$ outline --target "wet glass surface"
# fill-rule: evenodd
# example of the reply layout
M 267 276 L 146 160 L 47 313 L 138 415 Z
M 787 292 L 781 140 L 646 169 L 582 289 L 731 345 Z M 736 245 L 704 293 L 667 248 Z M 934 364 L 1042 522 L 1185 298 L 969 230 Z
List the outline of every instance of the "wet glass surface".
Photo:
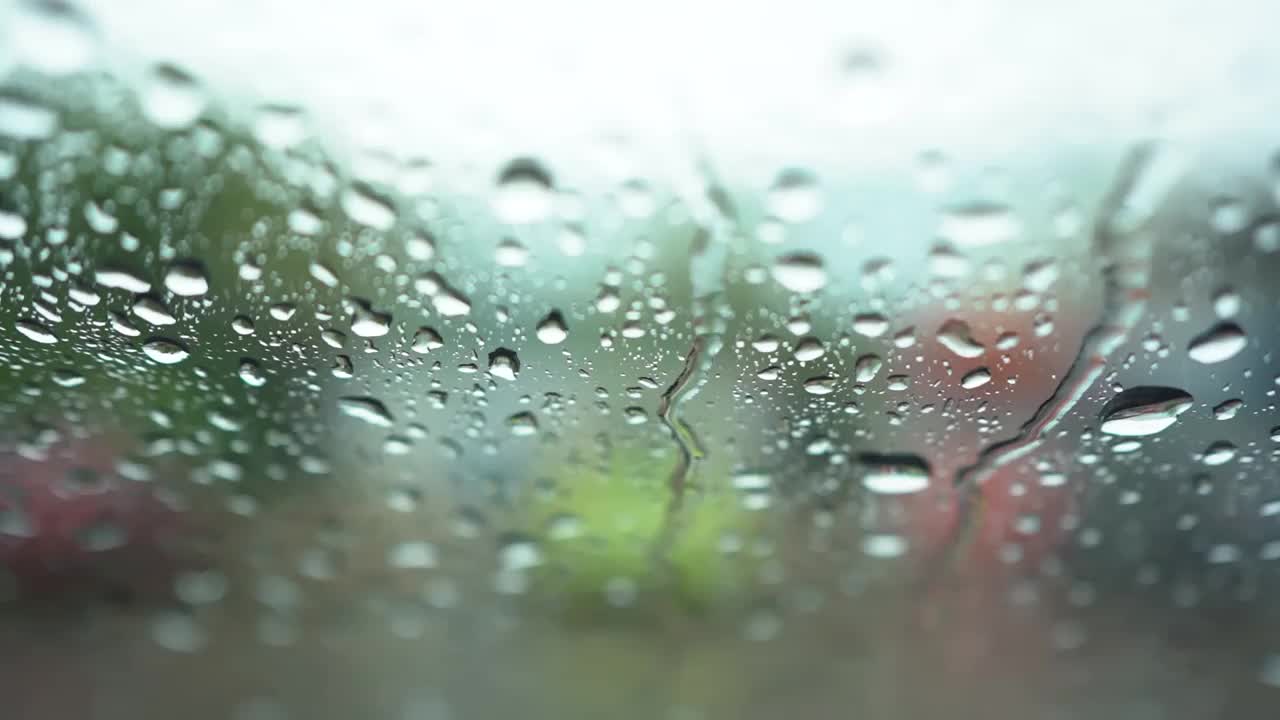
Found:
M 389 0 L 326 8 L 295 0 L 184 3 L 0 2 L 0 717 L 25 719 L 548 718 L 1132 718 L 1272 718 L 1280 706 L 1280 361 L 1276 348 L 1280 267 L 1280 52 L 1265 31 L 1280 15 L 1266 3 L 1030 6 L 1008 2 L 847 6 L 808 1 L 771 9 L 738 3 L 435 8 Z

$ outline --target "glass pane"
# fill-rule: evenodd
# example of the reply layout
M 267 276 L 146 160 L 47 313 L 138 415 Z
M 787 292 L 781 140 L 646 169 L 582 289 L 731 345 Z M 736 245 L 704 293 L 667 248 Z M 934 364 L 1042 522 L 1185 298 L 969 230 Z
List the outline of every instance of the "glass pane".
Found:
M 935 4 L 662 2 L 619 8 L 564 1 L 513 7 L 372 0 L 365 3 L 0 0 L 0 636 L 0 706 L 13 718 L 623 718 L 1129 718 L 1147 720 L 1266 717 L 1280 705 L 1280 424 L 1275 320 L 1280 299 L 1279 49 L 1268 33 L 1280 14 L 1265 2 L 1062 5 L 1054 9 L 1001 0 Z

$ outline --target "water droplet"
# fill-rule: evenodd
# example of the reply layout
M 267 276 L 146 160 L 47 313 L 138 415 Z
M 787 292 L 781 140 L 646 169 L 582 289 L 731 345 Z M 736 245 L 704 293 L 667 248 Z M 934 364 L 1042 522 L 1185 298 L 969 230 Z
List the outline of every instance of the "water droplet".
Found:
M 1201 461 L 1206 465 L 1211 466 L 1217 466 L 1225 464 L 1235 458 L 1237 450 L 1235 445 L 1229 442 L 1223 441 L 1219 441 L 1212 444 L 1205 450 Z
M 269 315 L 274 319 L 282 322 L 286 322 L 292 319 L 296 313 L 297 309 L 296 305 L 289 303 L 277 303 L 272 305 L 268 309 Z
M 246 316 L 240 315 L 232 319 L 231 326 L 234 332 L 239 335 L 244 336 L 253 335 L 255 332 L 255 326 L 252 320 Z
M 164 285 L 173 294 L 185 297 L 196 297 L 205 295 L 209 289 L 208 279 L 204 267 L 199 261 L 185 260 L 171 264 L 164 278 Z
M 1235 418 L 1244 404 L 1240 399 L 1229 399 L 1219 404 L 1212 409 L 1216 420 L 1229 420 Z
M 968 390 L 979 388 L 987 384 L 991 379 L 991 372 L 986 368 L 977 368 L 964 375 L 961 380 L 961 387 Z
M 763 335 L 752 341 L 752 347 L 759 352 L 764 353 L 772 353 L 778 350 L 781 343 L 780 339 L 772 335 Z
M 822 357 L 825 353 L 825 348 L 819 339 L 811 337 L 809 337 L 800 341 L 796 346 L 793 352 L 793 357 L 797 360 L 803 362 L 807 362 L 815 360 Z
M 373 189 L 362 183 L 356 183 L 344 190 L 340 198 L 340 205 L 347 216 L 354 222 L 378 231 L 389 231 L 396 223 L 397 215 L 391 201 L 377 194 Z
M 1192 360 L 1204 364 L 1215 364 L 1229 359 L 1241 351 L 1247 344 L 1247 337 L 1242 329 L 1233 322 L 1223 322 L 1192 339 L 1188 347 L 1188 353 Z
M 529 256 L 529 251 L 524 245 L 513 239 L 507 238 L 500 242 L 495 251 L 495 262 L 499 265 L 505 267 L 522 267 L 527 263 Z
M 507 421 L 510 434 L 519 437 L 525 437 L 537 434 L 538 430 L 538 424 L 536 418 L 533 413 L 527 411 L 514 414 L 509 417 Z
M 854 331 L 866 337 L 873 338 L 879 337 L 885 333 L 889 327 L 889 321 L 885 316 L 879 313 L 864 313 L 855 315 L 852 326 Z
M 266 382 L 266 378 L 257 362 L 251 359 L 246 358 L 241 360 L 238 372 L 239 376 L 244 383 L 251 387 L 262 387 Z
M 58 338 L 49 328 L 38 322 L 27 320 L 19 320 L 15 323 L 15 327 L 20 334 L 37 343 L 44 344 L 52 344 L 57 342 Z
M 937 331 L 938 342 L 953 353 L 962 358 L 971 359 L 981 356 L 985 350 L 983 345 L 974 340 L 971 329 L 966 322 L 955 319 L 946 321 Z
M 1105 404 L 1101 412 L 1101 431 L 1113 435 L 1128 437 L 1146 436 L 1158 433 L 1175 423 L 1178 416 L 1192 407 L 1194 400 L 1191 395 L 1178 388 L 1152 386 L 1141 386 L 1128 389 L 1115 396 Z
M 869 382 L 874 379 L 882 367 L 883 363 L 882 359 L 878 355 L 872 354 L 869 354 L 859 357 L 855 365 L 855 380 L 860 383 L 864 383 Z
M 459 292 L 444 285 L 432 297 L 433 306 L 437 312 L 446 317 L 455 317 L 468 315 L 471 311 L 471 305 L 469 300 Z
M 825 287 L 828 279 L 821 256 L 806 252 L 798 252 L 777 257 L 773 266 L 773 275 L 776 281 L 791 292 L 810 293 Z
M 94 279 L 97 284 L 110 289 L 121 289 L 135 294 L 148 293 L 152 285 L 131 272 L 115 269 L 101 269 L 94 272 Z
M 429 327 L 421 327 L 416 331 L 411 344 L 411 350 L 416 353 L 421 354 L 425 354 L 433 350 L 438 349 L 444 346 L 443 340 L 436 330 Z
M 148 296 L 142 296 L 135 301 L 131 308 L 134 315 L 153 326 L 166 326 L 175 324 L 177 320 L 159 300 Z
M 319 262 L 312 262 L 309 267 L 309 272 L 312 277 L 325 286 L 330 288 L 337 287 L 340 281 L 335 272 L 326 265 Z
M 188 351 L 182 344 L 166 338 L 156 337 L 146 341 L 142 347 L 144 354 L 156 363 L 167 365 L 179 363 L 186 359 L 189 355 Z
M 424 262 L 429 261 L 435 256 L 436 250 L 434 238 L 427 233 L 419 232 L 415 232 L 407 237 L 405 241 L 405 250 L 409 257 L 414 260 Z
M 937 232 L 939 237 L 958 246 L 967 247 L 981 247 L 1010 241 L 1018 238 L 1022 230 L 1021 223 L 1011 209 L 1004 205 L 990 204 L 974 204 L 949 209 L 942 214 Z
M 533 223 L 543 220 L 551 213 L 554 203 L 553 181 L 549 172 L 535 160 L 528 158 L 517 158 L 506 165 L 499 174 L 491 206 L 496 216 L 503 221 L 514 224 Z
M 162 129 L 171 130 L 181 129 L 191 125 L 202 115 L 207 103 L 206 91 L 192 75 L 174 65 L 163 63 L 152 68 L 141 95 L 141 105 L 144 113 L 151 122 Z
M 509 381 L 515 381 L 520 369 L 520 362 L 517 355 L 514 351 L 504 348 L 498 348 L 488 354 L 488 373 L 492 376 Z
M 8 49 L 19 63 L 44 75 L 59 76 L 87 70 L 97 53 L 97 40 L 95 30 L 89 19 L 70 3 L 60 0 L 28 0 L 17 4 L 16 11 L 9 17 L 11 24 L 4 38 L 11 45 Z
M 369 338 L 382 337 L 389 332 L 393 317 L 388 313 L 380 313 L 363 304 L 357 303 L 352 316 L 351 325 L 351 332 L 361 338 Z
M 561 314 L 557 311 L 552 311 L 536 325 L 535 333 L 538 339 L 546 345 L 555 345 L 564 342 L 567 338 L 567 327 Z
M 1241 308 L 1241 298 L 1235 291 L 1229 288 L 1224 288 L 1216 293 L 1213 299 L 1213 306 L 1215 314 L 1222 319 L 1228 319 L 1238 314 Z
M 823 203 L 821 190 L 817 178 L 812 171 L 802 168 L 789 168 L 783 170 L 778 174 L 769 190 L 767 201 L 769 210 L 776 218 L 793 223 L 802 222 L 813 218 L 820 212 Z
M 888 495 L 912 494 L 925 490 L 930 484 L 930 467 L 923 459 L 913 455 L 892 455 L 864 454 L 860 459 L 863 468 L 862 485 L 871 492 Z
M 895 534 L 884 534 L 878 533 L 865 536 L 861 544 L 863 553 L 870 557 L 885 559 L 895 558 L 906 554 L 909 548 L 909 543 L 905 537 Z
M 821 396 L 828 395 L 835 391 L 837 383 L 836 378 L 824 375 L 806 379 L 803 384 L 805 392 L 812 395 Z
M 358 419 L 375 426 L 384 427 L 391 427 L 394 421 L 392 415 L 382 402 L 374 398 L 366 396 L 346 396 L 338 399 L 337 404 L 340 411 L 350 417 Z

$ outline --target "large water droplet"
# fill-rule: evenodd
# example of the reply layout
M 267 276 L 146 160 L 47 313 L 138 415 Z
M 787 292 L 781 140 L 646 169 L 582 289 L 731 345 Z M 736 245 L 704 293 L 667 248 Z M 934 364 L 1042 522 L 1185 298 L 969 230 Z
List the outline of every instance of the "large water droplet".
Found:
M 143 352 L 152 360 L 160 364 L 170 365 L 182 362 L 189 356 L 189 352 L 182 344 L 166 338 L 156 337 L 148 340 L 142 346 Z
M 808 293 L 818 291 L 827 284 L 827 276 L 822 258 L 814 253 L 798 252 L 777 257 L 773 266 L 773 276 L 781 285 L 792 292 Z
M 207 104 L 207 94 L 195 77 L 175 66 L 162 63 L 153 68 L 142 92 L 141 99 L 142 110 L 149 120 L 158 127 L 168 130 L 182 129 L 191 125 L 200 117 Z
M 930 470 L 928 465 L 923 459 L 913 455 L 895 455 L 865 454 L 860 459 L 863 466 L 862 484 L 867 490 L 879 494 L 893 495 L 917 493 L 926 489 L 930 483 Z
M 504 348 L 499 348 L 489 353 L 488 358 L 489 365 L 488 372 L 491 376 L 510 381 L 515 381 L 520 369 L 520 362 L 517 355 L 514 351 Z
M 337 404 L 340 411 L 346 415 L 380 427 L 391 427 L 394 421 L 392 415 L 382 402 L 374 398 L 366 396 L 348 396 L 339 398 Z
M 1205 364 L 1215 364 L 1229 359 L 1241 351 L 1247 344 L 1247 337 L 1242 329 L 1234 322 L 1223 322 L 1192 339 L 1188 347 L 1188 353 L 1192 360 Z
M 563 316 L 557 311 L 552 311 L 537 324 L 535 332 L 538 339 L 545 344 L 554 345 L 562 343 L 567 337 L 567 328 Z
M 493 211 L 498 218 L 511 224 L 534 223 L 544 219 L 551 213 L 554 203 L 553 181 L 549 172 L 538 162 L 529 158 L 517 158 L 505 166 L 499 174 L 492 202 Z
M 1168 387 L 1140 386 L 1125 390 L 1106 403 L 1101 412 L 1101 431 L 1109 434 L 1128 437 L 1145 436 L 1159 433 L 1173 424 L 1178 416 L 1190 408 L 1194 401 L 1191 395 L 1180 389 Z
M 822 196 L 817 178 L 812 171 L 802 168 L 789 168 L 780 172 L 770 188 L 767 199 L 769 211 L 776 217 L 787 222 L 801 222 L 815 217 L 822 208 Z
M 200 262 L 192 260 L 186 260 L 177 262 L 170 266 L 164 278 L 165 287 L 174 294 L 185 297 L 196 297 L 205 295 L 209 291 L 209 286 L 206 273 L 203 266 Z
M 984 346 L 973 339 L 971 329 L 967 323 L 960 320 L 953 319 L 945 322 L 937 331 L 937 338 L 939 343 L 958 356 L 967 359 L 975 358 L 983 354 Z

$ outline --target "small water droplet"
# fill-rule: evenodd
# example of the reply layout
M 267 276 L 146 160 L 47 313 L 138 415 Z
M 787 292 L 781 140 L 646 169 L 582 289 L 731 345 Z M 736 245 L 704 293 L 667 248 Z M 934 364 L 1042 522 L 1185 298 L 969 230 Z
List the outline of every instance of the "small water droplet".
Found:
M 17 331 L 25 337 L 39 344 L 51 344 L 56 343 L 58 339 L 51 329 L 40 323 L 29 320 L 19 320 L 14 324 Z

